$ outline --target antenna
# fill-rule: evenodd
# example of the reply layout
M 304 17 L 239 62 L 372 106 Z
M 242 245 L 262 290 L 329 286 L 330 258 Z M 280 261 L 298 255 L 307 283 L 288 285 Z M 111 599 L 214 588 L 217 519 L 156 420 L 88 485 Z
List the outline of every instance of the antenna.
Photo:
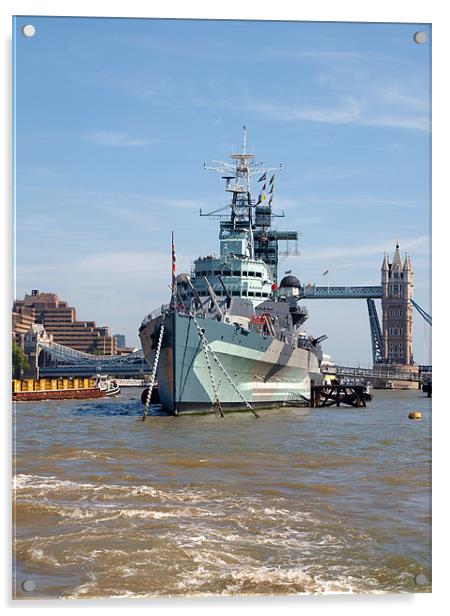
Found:
M 243 129 L 243 153 L 245 156 L 246 152 L 246 148 L 247 134 L 246 127 L 244 124 Z

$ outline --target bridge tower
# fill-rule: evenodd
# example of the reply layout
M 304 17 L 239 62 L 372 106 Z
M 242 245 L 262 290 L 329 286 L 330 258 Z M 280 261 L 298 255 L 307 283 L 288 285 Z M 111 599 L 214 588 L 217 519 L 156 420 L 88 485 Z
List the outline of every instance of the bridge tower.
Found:
M 385 363 L 409 366 L 413 365 L 412 338 L 412 317 L 413 273 L 409 256 L 406 254 L 403 265 L 401 260 L 398 243 L 397 243 L 392 264 L 385 253 L 381 271 L 382 277 L 381 283 L 382 291 L 382 318 L 383 340 L 382 361 Z

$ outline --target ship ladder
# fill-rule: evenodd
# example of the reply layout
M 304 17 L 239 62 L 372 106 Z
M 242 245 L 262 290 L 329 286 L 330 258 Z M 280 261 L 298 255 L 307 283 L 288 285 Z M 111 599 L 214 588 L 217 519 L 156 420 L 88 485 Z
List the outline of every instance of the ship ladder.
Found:
M 272 321 L 271 322 L 270 315 L 263 315 L 264 320 L 268 331 L 269 335 L 275 338 L 276 336 Z
M 161 323 L 157 347 L 153 364 L 151 376 L 146 401 L 144 406 L 144 410 L 142 419 L 144 422 L 148 414 L 148 409 L 150 402 L 153 388 L 155 383 L 156 377 L 157 368 L 159 360 L 162 342 L 164 331 L 165 326 Z
M 211 348 L 195 316 L 193 314 L 192 317 L 197 328 L 199 337 L 201 339 L 204 350 L 206 348 L 209 353 L 210 353 L 227 380 L 233 389 L 244 403 L 247 408 L 253 413 L 255 417 L 260 417 L 253 408 L 251 404 L 247 401 L 241 392 L 235 384 L 222 364 L 216 354 Z M 209 356 L 207 362 L 209 365 Z M 210 373 L 212 376 L 212 371 Z

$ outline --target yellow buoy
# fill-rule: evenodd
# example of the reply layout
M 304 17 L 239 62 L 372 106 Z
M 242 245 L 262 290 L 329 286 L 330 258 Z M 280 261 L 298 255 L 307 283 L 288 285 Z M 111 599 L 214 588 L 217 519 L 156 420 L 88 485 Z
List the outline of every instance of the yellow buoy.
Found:
M 421 419 L 422 417 L 422 413 L 418 411 L 411 411 L 409 414 L 409 419 Z

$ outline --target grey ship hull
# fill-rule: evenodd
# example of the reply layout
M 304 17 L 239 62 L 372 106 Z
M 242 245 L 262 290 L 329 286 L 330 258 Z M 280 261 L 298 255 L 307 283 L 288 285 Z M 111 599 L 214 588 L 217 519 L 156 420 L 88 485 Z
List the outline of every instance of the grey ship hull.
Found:
M 246 406 L 236 388 L 254 408 L 272 408 L 310 397 L 311 381 L 320 381 L 320 370 L 317 357 L 313 352 L 291 346 L 271 337 L 245 330 L 238 326 L 210 319 L 196 317 L 212 351 L 216 354 L 232 381 L 232 386 L 209 353 L 212 373 L 218 388 L 219 399 L 224 410 L 244 410 Z M 164 322 L 164 332 L 157 372 L 160 399 L 163 407 L 175 414 L 189 412 L 213 412 L 214 393 L 210 372 L 194 318 L 185 314 L 171 313 L 148 322 L 139 332 L 146 361 L 152 368 L 154 359 L 159 325 Z

